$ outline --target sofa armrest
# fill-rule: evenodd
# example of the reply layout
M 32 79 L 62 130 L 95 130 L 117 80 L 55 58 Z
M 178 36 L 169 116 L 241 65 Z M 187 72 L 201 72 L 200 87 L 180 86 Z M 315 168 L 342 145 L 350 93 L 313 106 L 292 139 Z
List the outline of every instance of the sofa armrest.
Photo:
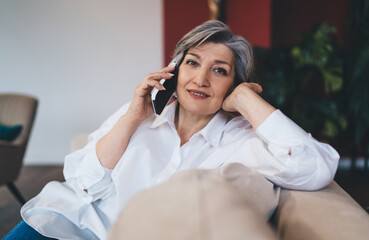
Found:
M 337 240 L 344 239 L 367 239 L 369 235 L 369 216 L 362 207 L 343 190 L 334 180 L 330 185 L 318 191 L 310 192 L 286 190 L 282 190 L 276 216 L 277 231 L 281 239 L 290 240 L 297 239 L 301 240 L 322 239 L 333 239 Z
M 87 144 L 88 140 L 88 133 L 82 133 L 72 138 L 70 145 L 70 152 L 73 152 L 82 148 Z

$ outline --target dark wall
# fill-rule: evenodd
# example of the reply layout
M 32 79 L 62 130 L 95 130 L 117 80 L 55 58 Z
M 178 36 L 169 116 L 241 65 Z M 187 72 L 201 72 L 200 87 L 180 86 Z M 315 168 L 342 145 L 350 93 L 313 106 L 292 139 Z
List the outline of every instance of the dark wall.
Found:
M 343 43 L 344 35 L 344 23 L 346 18 L 349 0 L 278 0 L 274 0 L 272 4 L 272 46 L 284 46 L 294 44 L 297 40 L 296 34 L 307 30 L 314 24 L 325 21 L 336 27 L 337 33 L 340 41 Z

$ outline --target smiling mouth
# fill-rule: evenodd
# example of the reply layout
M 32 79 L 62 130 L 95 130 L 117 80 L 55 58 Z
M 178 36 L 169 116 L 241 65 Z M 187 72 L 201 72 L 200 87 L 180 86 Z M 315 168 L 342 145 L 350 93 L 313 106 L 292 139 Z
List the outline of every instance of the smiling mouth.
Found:
M 204 97 L 205 98 L 210 96 L 202 92 L 192 90 L 188 90 L 189 93 L 199 97 Z

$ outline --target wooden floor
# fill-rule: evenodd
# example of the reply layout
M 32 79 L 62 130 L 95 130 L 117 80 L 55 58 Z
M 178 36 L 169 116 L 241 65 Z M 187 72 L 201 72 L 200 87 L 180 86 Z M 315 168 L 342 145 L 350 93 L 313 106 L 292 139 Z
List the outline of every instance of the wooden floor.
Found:
M 25 198 L 28 200 L 38 194 L 44 185 L 48 182 L 54 180 L 63 181 L 62 168 L 61 166 L 54 167 L 36 166 L 27 166 L 22 169 L 19 179 L 15 183 Z M 335 179 L 337 183 L 351 195 L 361 206 L 365 207 L 369 206 L 369 172 L 357 170 L 358 171 L 339 170 L 336 175 Z M 19 213 L 21 206 L 9 191 L 6 186 L 0 186 L 0 236 L 1 238 L 22 219 Z

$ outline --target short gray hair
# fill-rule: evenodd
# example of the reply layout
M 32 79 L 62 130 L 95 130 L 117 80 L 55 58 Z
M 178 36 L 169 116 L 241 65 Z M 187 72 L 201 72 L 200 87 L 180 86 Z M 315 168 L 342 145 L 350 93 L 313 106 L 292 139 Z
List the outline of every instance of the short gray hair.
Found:
M 173 56 L 173 58 L 179 62 L 185 57 L 185 55 L 190 48 L 196 47 L 206 42 L 221 43 L 228 47 L 233 52 L 234 58 L 235 71 L 234 86 L 236 86 L 241 83 L 253 81 L 255 76 L 254 71 L 253 51 L 250 43 L 242 36 L 234 35 L 228 26 L 220 21 L 210 20 L 196 27 L 185 35 L 177 44 Z

